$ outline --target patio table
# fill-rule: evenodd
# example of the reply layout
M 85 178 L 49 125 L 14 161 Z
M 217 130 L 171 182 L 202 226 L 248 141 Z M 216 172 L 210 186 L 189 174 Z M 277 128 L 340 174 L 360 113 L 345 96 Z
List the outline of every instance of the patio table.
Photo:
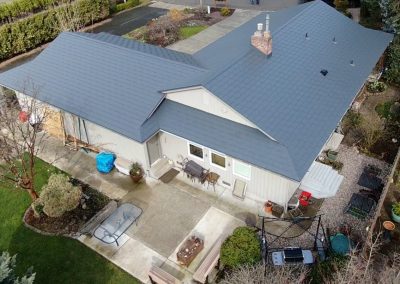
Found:
M 186 266 L 187 268 L 194 259 L 201 251 L 204 247 L 204 241 L 197 237 L 193 236 L 192 236 L 186 240 L 180 248 L 178 252 L 177 253 L 177 259 L 180 264 Z
M 105 243 L 110 244 L 114 242 L 118 245 L 118 240 L 127 229 L 138 219 L 142 212 L 142 209 L 133 205 L 134 204 L 124 203 L 119 207 L 106 219 L 101 223 L 95 231 L 94 234 L 95 237 Z
M 206 176 L 206 170 L 201 166 L 192 160 L 189 160 L 184 166 L 183 171 L 191 176 L 199 179 L 201 183 L 204 183 Z

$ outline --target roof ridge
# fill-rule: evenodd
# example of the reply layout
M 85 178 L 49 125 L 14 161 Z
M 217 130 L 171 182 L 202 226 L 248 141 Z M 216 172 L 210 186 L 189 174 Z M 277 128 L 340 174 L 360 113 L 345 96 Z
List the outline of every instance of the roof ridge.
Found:
M 312 7 L 322 2 L 323 1 L 317 0 L 314 1 L 310 3 L 312 4 L 307 5 L 307 7 L 306 7 L 294 16 L 292 17 L 286 22 L 278 28 L 277 29 L 277 30 L 272 33 L 272 36 L 277 34 L 283 29 L 290 23 L 292 22 L 307 11 Z
M 149 57 L 154 57 L 167 61 L 172 62 L 176 64 L 183 65 L 196 69 L 204 71 L 208 70 L 201 66 L 197 66 L 183 62 L 170 59 L 145 52 L 138 50 L 122 46 L 101 40 L 94 37 L 90 37 L 83 35 L 88 33 L 79 32 L 81 33 L 68 32 L 64 32 L 61 34 L 64 34 L 70 36 L 78 37 L 83 39 L 100 43 L 104 45 L 112 46 L 112 47 L 124 50 L 129 50 L 133 52 L 137 52 Z M 194 62 L 198 63 L 197 62 L 191 55 L 186 53 L 175 51 L 172 52 L 183 54 L 188 56 L 192 58 Z M 148 44 L 139 42 L 135 40 L 131 40 L 141 44 L 146 45 L 150 45 Z M 166 50 L 166 48 L 162 48 L 157 46 L 151 45 L 153 47 L 160 48 L 164 50 Z

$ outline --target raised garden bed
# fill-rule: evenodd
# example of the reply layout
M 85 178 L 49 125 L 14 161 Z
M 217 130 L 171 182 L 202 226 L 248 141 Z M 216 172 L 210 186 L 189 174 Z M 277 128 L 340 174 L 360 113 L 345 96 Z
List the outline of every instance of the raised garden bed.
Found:
M 359 97 L 364 98 L 358 109 L 350 111 L 345 117 L 342 122 L 343 131 L 345 135 L 343 143 L 349 146 L 357 146 L 363 153 L 385 161 L 389 163 L 393 162 L 397 152 L 400 142 L 400 108 L 399 102 L 400 100 L 400 90 L 390 85 L 384 92 L 372 94 L 365 90 Z
M 43 214 L 38 218 L 34 216 L 32 208 L 28 209 L 25 215 L 25 222 L 29 225 L 45 233 L 56 235 L 70 235 L 78 232 L 88 220 L 89 220 L 107 204 L 110 200 L 109 198 L 98 191 L 92 188 L 87 184 L 75 179 L 71 179 L 71 182 L 75 185 L 81 186 L 82 190 L 82 199 L 80 205 L 75 209 L 64 214 L 60 217 L 56 218 L 48 217 L 47 215 Z
M 151 21 L 146 25 L 124 35 L 124 37 L 163 47 L 170 45 L 176 42 L 190 37 L 200 32 L 210 26 L 222 20 L 226 17 L 231 15 L 234 11 L 233 9 L 223 8 L 211 8 L 210 14 L 207 14 L 204 10 L 194 9 L 186 9 L 182 11 L 173 9 L 167 14 Z

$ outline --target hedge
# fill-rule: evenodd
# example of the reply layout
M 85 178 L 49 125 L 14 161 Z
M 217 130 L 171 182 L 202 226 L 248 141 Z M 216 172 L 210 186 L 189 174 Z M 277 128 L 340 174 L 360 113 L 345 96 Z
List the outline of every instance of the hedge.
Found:
M 87 25 L 105 18 L 109 15 L 109 0 L 76 0 L 76 1 L 65 6 L 45 11 L 9 24 L 0 25 L 0 60 L 3 60 L 27 51 L 52 40 L 62 31 L 58 18 L 57 13 L 60 13 L 61 9 L 66 9 L 70 8 L 74 13 L 78 14 L 79 19 L 76 21 L 83 25 Z
M 15 1 L 0 4 L 0 22 L 9 23 L 16 19 L 27 16 L 31 13 L 35 13 L 40 11 L 45 10 L 61 3 L 66 3 L 66 0 L 13 0 Z
M 127 2 L 118 4 L 115 5 L 112 10 L 113 13 L 122 11 L 139 5 L 140 4 L 140 0 L 127 0 Z

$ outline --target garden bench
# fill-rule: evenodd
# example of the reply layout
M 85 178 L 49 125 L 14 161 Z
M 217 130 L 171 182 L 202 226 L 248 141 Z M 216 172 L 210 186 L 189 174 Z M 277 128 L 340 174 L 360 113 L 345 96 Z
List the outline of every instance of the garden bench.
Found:
M 182 282 L 176 278 L 175 277 L 159 267 L 155 266 L 152 266 L 148 274 L 151 283 L 154 284 L 177 284 Z
M 211 249 L 198 268 L 195 272 L 193 276 L 193 279 L 198 282 L 203 283 L 207 283 L 208 281 L 208 277 L 212 270 L 218 265 L 219 261 L 220 254 L 220 250 L 223 240 L 221 236 L 212 247 Z

